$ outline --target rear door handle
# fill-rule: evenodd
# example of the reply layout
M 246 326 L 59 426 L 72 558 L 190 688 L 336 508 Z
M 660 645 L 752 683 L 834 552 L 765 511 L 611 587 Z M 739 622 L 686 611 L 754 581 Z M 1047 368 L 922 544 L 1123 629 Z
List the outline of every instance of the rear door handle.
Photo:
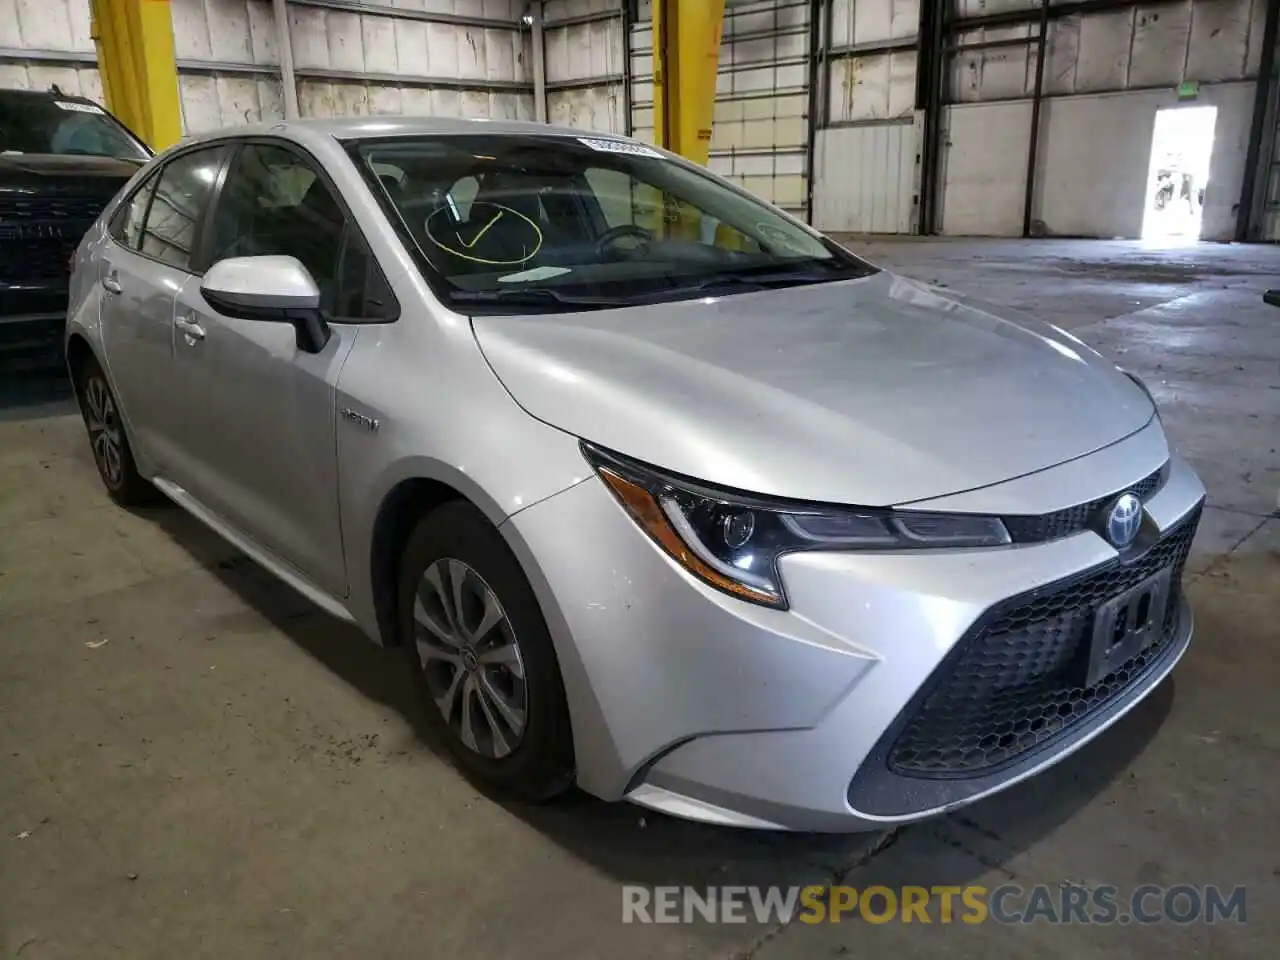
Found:
M 196 321 L 190 317 L 177 317 L 175 320 L 175 325 L 190 341 L 196 341 L 205 339 L 206 335 L 205 329 Z
M 118 279 L 118 274 L 116 270 L 112 270 L 104 275 L 101 281 L 103 288 L 109 293 L 114 294 L 118 294 L 122 293 L 122 287 Z

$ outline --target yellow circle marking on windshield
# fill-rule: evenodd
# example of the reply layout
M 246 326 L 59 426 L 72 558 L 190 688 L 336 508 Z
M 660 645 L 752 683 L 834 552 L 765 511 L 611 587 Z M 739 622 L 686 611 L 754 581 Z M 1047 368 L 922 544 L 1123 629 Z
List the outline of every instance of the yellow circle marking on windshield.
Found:
M 488 259 L 451 247 L 433 235 L 430 224 L 437 215 L 448 210 L 447 206 L 438 207 L 427 219 L 424 225 L 427 238 L 441 249 L 464 260 L 487 265 L 508 266 L 524 263 L 536 256 L 544 242 L 542 231 L 531 218 L 510 207 L 485 201 L 478 201 L 479 205 L 485 208 L 492 208 L 498 212 L 484 224 L 468 244 L 460 236 L 456 239 L 468 249 L 473 248 L 493 226 L 507 214 L 517 217 L 529 225 L 536 236 L 536 241 L 532 250 L 522 257 L 509 259 Z M 477 205 L 474 201 L 472 207 Z
M 802 254 L 807 252 L 803 246 L 796 242 L 792 236 L 782 229 L 769 223 L 760 222 L 755 225 L 756 229 L 763 239 L 794 252 Z

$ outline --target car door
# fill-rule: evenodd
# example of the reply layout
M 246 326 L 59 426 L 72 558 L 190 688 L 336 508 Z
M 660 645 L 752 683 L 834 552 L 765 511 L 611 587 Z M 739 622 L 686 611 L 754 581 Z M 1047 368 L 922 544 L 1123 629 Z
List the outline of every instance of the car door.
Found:
M 209 265 L 227 257 L 288 254 L 302 261 L 316 281 L 332 336 L 317 354 L 301 348 L 291 325 L 234 318 L 221 314 L 204 299 L 198 282 L 187 283 L 178 294 L 176 317 L 176 369 L 190 426 L 185 437 L 191 469 L 181 482 L 202 504 L 332 595 L 346 595 L 346 573 L 339 516 L 336 453 L 336 386 L 339 373 L 364 318 L 367 276 L 386 286 L 361 236 L 317 162 L 280 140 L 243 143 L 231 162 L 207 229 L 204 259 Z
M 177 449 L 174 442 L 181 426 L 173 407 L 173 317 L 175 294 L 191 276 L 189 254 L 201 216 L 227 153 L 224 147 L 213 146 L 177 155 L 149 177 L 118 208 L 109 225 L 108 238 L 100 256 L 101 316 L 106 363 L 135 443 L 145 458 L 162 474 L 170 469 Z

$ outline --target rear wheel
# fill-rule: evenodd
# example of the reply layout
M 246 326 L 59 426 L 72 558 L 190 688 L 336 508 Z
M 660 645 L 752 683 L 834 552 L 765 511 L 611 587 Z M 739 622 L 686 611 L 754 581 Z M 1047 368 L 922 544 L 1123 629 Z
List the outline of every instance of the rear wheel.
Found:
M 76 385 L 80 407 L 90 442 L 94 460 L 103 483 L 112 499 L 123 506 L 137 506 L 157 502 L 158 491 L 138 474 L 117 401 L 99 364 L 91 356 L 81 364 Z
M 573 753 L 567 705 L 554 648 L 533 591 L 500 534 L 476 507 L 458 502 L 443 505 L 422 517 L 410 538 L 401 564 L 399 630 L 429 723 L 465 770 L 487 783 L 532 801 L 546 800 L 567 789 L 573 778 Z

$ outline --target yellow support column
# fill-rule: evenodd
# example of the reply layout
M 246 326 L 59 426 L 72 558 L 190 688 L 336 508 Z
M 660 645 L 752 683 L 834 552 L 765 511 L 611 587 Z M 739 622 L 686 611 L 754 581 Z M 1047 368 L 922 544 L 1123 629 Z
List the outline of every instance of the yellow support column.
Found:
M 719 51 L 726 0 L 653 0 L 652 13 L 654 44 L 654 111 L 655 137 L 659 145 L 701 165 L 708 162 L 713 120 Z
M 177 142 L 182 136 L 181 113 L 174 48 L 170 0 L 91 0 L 92 32 L 97 48 L 99 68 L 108 108 L 155 150 L 161 150 Z

